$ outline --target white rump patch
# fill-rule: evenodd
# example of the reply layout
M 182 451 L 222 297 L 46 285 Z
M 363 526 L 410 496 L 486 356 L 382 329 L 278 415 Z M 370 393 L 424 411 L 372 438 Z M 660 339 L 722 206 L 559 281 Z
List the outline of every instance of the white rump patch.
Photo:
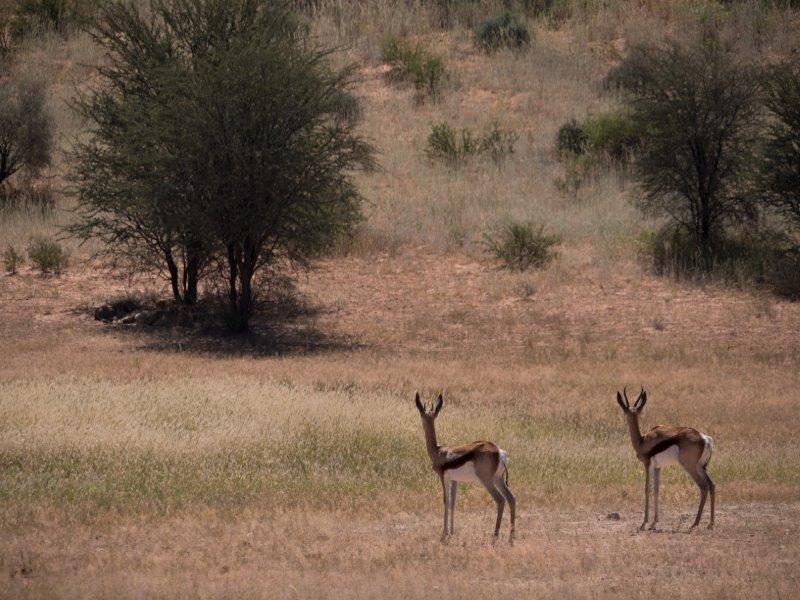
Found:
M 713 439 L 709 436 L 703 433 L 701 433 L 705 446 L 699 462 L 697 467 L 704 467 L 709 462 L 714 446 Z
M 664 451 L 651 457 L 650 466 L 652 469 L 661 468 L 672 465 L 679 464 L 679 446 L 676 443 Z
M 505 472 L 507 468 L 508 460 L 508 456 L 507 452 L 501 449 L 497 449 L 499 450 L 500 460 L 496 473 L 496 477 L 501 477 Z

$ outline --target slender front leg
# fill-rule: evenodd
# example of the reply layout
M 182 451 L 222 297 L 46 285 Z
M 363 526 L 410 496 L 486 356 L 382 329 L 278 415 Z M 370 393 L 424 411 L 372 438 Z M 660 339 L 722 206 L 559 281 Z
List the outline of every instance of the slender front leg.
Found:
M 659 502 L 660 480 L 660 468 L 655 468 L 653 471 L 654 504 L 654 513 L 655 513 L 653 521 L 650 527 L 651 530 L 655 530 L 657 525 L 659 521 Z
M 453 536 L 454 530 L 454 514 L 456 502 L 457 486 L 457 481 L 450 481 L 450 492 L 449 513 L 450 517 L 449 534 Z
M 645 500 L 644 519 L 639 529 L 640 531 L 644 530 L 649 519 L 649 509 L 650 475 L 649 465 L 645 465 Z
M 448 481 L 447 483 L 442 476 L 443 501 L 444 507 L 444 520 L 442 536 L 443 540 L 447 538 L 448 534 Z

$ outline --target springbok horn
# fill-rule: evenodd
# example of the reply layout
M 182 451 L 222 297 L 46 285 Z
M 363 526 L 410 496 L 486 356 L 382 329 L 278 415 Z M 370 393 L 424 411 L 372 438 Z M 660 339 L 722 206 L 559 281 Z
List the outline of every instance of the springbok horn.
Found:
M 635 403 L 634 408 L 639 408 L 640 402 L 642 401 L 644 392 L 643 386 L 638 397 Z
M 623 393 L 625 402 L 627 407 L 630 408 L 629 402 L 626 391 L 626 385 L 623 389 Z

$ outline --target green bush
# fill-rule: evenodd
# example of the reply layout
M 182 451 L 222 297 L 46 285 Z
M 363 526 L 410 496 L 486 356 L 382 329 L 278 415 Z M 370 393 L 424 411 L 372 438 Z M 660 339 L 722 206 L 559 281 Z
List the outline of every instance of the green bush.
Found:
M 17 251 L 13 245 L 9 243 L 3 253 L 3 261 L 6 272 L 12 275 L 17 273 L 19 267 L 24 261 L 24 257 Z
M 497 164 L 514 151 L 514 146 L 519 136 L 514 132 L 499 129 L 496 125 L 484 136 L 475 135 L 469 128 L 463 128 L 459 131 L 447 122 L 443 122 L 433 126 L 432 130 L 428 137 L 425 152 L 427 159 L 433 162 L 443 162 L 454 169 L 461 166 L 471 158 L 486 154 Z
M 432 162 L 441 161 L 452 167 L 459 167 L 470 157 L 478 154 L 480 150 L 480 142 L 469 129 L 464 128 L 460 132 L 447 122 L 443 122 L 434 125 L 428 137 L 425 152 L 426 157 Z
M 769 290 L 777 295 L 792 299 L 800 299 L 800 248 L 790 240 L 773 231 L 738 231 L 728 232 L 723 236 L 716 236 L 704 250 L 699 247 L 695 236 L 683 228 L 667 227 L 658 232 L 644 231 L 635 238 L 638 257 L 649 264 L 654 273 L 684 279 L 717 279 L 742 287 L 752 287 Z
M 604 157 L 612 161 L 624 163 L 634 154 L 642 139 L 642 130 L 626 110 L 613 110 L 608 112 L 596 115 L 589 118 L 584 122 L 582 128 L 587 138 L 587 143 L 592 152 L 598 157 Z
M 519 138 L 519 134 L 512 131 L 502 130 L 495 124 L 492 129 L 480 140 L 480 153 L 488 155 L 495 163 L 499 163 L 514 152 L 514 147 Z
M 529 46 L 531 39 L 528 30 L 518 17 L 508 10 L 483 22 L 477 29 L 475 40 L 477 46 L 486 51 L 492 51 L 504 47 L 515 49 L 519 49 Z
M 393 82 L 411 83 L 417 92 L 418 101 L 427 96 L 435 100 L 439 96 L 446 77 L 445 67 L 441 58 L 433 54 L 419 44 L 413 44 L 404 38 L 389 35 L 381 40 L 381 56 L 383 61 L 389 64 L 390 68 L 388 79 Z
M 559 128 L 556 139 L 556 146 L 558 153 L 562 156 L 568 156 L 573 155 L 578 156 L 584 154 L 586 150 L 589 138 L 583 127 L 577 123 L 576 119 L 572 118 Z
M 544 234 L 544 225 L 536 226 L 529 222 L 524 223 L 508 223 L 495 239 L 485 234 L 485 244 L 489 253 L 507 269 L 523 271 L 531 267 L 543 267 L 553 259 L 553 252 L 552 248 L 560 243 L 560 236 Z
M 69 253 L 55 240 L 41 236 L 33 238 L 28 248 L 28 256 L 32 263 L 44 274 L 51 273 L 60 274 L 67 266 L 69 259 Z

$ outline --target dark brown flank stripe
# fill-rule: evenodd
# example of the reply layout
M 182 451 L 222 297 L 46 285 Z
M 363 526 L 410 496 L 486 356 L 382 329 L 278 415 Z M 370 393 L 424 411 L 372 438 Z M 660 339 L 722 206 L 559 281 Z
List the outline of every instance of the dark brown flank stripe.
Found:
M 646 456 L 651 458 L 658 454 L 667 450 L 672 446 L 678 444 L 678 439 L 675 437 L 669 438 L 660 442 L 653 447 Z
M 440 465 L 440 469 L 444 472 L 444 471 L 457 469 L 469 462 L 475 459 L 475 451 L 471 451 L 462 455 Z

